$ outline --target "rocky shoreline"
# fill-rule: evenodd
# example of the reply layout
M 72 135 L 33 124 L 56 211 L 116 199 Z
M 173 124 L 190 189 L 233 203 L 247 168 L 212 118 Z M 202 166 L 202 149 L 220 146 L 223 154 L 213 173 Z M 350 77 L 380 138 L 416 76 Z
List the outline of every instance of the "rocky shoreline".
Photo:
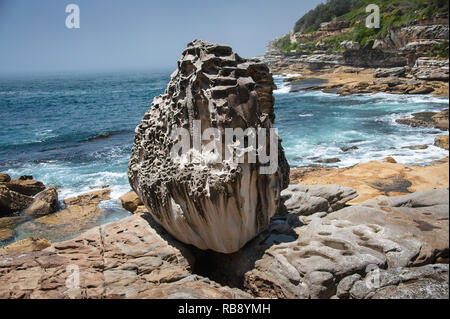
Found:
M 438 97 L 449 97 L 448 74 L 448 61 L 432 60 L 428 58 L 420 58 L 416 67 L 375 68 L 367 68 L 344 65 L 337 62 L 332 64 L 325 62 L 319 68 L 314 64 L 318 63 L 311 56 L 309 60 L 287 58 L 280 56 L 269 64 L 271 72 L 275 75 L 285 76 L 290 88 L 290 92 L 319 90 L 328 93 L 336 93 L 342 96 L 353 94 L 373 94 L 380 93 L 417 95 L 422 94 L 431 94 Z M 319 84 L 306 84 L 312 80 L 324 80 Z M 272 61 L 266 57 L 258 57 L 264 62 Z M 317 59 L 327 59 L 327 56 L 320 55 Z M 290 74 L 302 74 L 299 76 L 290 76 Z M 444 74 L 438 77 L 431 74 Z M 421 75 L 430 73 L 429 77 Z
M 280 148 L 276 170 L 271 174 L 258 174 L 258 165 L 199 162 L 184 164 L 170 158 L 168 137 L 176 122 L 193 131 L 193 120 L 200 118 L 207 127 L 246 127 L 251 124 L 270 129 L 275 121 L 272 76 L 265 64 L 241 58 L 227 46 L 194 40 L 183 53 L 164 95 L 157 97 L 137 129 L 128 174 L 133 190 L 120 198 L 123 207 L 130 212 L 130 216 L 115 222 L 103 224 L 102 219 L 106 212 L 98 204 L 110 198 L 110 190 L 105 188 L 58 201 L 58 188 L 45 185 L 29 176 L 14 178 L 0 173 L 0 233 L 4 242 L 12 239 L 16 230 L 42 235 L 24 239 L 0 248 L 0 298 L 282 298 L 315 299 L 426 298 L 449 299 L 449 192 L 448 157 L 425 166 L 408 166 L 396 163 L 394 158 L 358 164 L 347 168 L 316 167 L 290 170 L 278 137 L 275 141 Z M 443 114 L 419 115 L 405 124 L 438 125 L 441 130 L 447 117 Z M 48 241 L 59 232 L 72 239 Z M 350 146 L 342 152 L 353 150 Z
M 448 187 L 382 199 L 376 198 L 366 203 L 347 205 L 359 195 L 354 189 L 335 185 L 312 186 L 291 184 L 282 194 L 283 204 L 279 211 L 272 219 L 269 227 L 235 254 L 222 254 L 210 251 L 203 251 L 178 241 L 154 221 L 135 193 L 128 193 L 121 198 L 123 206 L 134 212 L 132 216 L 119 221 L 95 227 L 70 240 L 51 244 L 43 239 L 32 239 L 15 243 L 0 250 L 0 298 L 278 298 L 448 298 Z M 67 287 L 68 266 L 79 268 L 81 284 L 76 288 Z M 90 194 L 78 197 L 75 204 L 92 205 L 87 199 L 97 200 L 98 196 Z M 370 286 L 366 283 L 375 278 L 377 285 Z

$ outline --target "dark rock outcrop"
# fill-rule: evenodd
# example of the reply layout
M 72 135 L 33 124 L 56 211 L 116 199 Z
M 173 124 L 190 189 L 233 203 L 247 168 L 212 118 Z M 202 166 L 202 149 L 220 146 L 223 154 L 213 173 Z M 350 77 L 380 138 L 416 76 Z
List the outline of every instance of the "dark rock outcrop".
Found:
M 25 209 L 25 213 L 34 217 L 37 217 L 47 215 L 53 213 L 57 211 L 59 207 L 58 198 L 57 187 L 53 186 L 39 193 L 33 198 L 33 202 Z
M 35 180 L 34 180 L 32 176 L 22 176 L 16 179 L 12 179 L 8 182 L 4 183 L 3 184 L 11 190 L 21 194 L 29 196 L 33 196 L 44 190 L 45 190 L 45 186 L 42 182 Z
M 211 151 L 207 146 L 220 140 L 218 150 L 223 153 L 226 148 L 235 156 L 242 147 L 223 143 L 226 128 L 238 128 L 271 129 L 275 118 L 273 107 L 274 101 L 272 94 L 274 87 L 273 79 L 266 65 L 256 61 L 241 58 L 227 46 L 195 40 L 184 51 L 178 63 L 178 69 L 173 73 L 165 94 L 155 98 L 150 109 L 145 115 L 136 132 L 128 173 L 131 186 L 157 221 L 182 242 L 192 244 L 202 249 L 210 249 L 227 253 L 237 251 L 248 241 L 267 227 L 270 219 L 278 209 L 281 191 L 289 182 L 289 168 L 278 136 L 271 142 L 268 132 L 262 145 L 278 144 L 277 165 L 274 172 L 267 174 L 259 173 L 263 167 L 257 158 L 256 163 L 238 163 L 227 161 L 211 161 Z M 188 131 L 191 144 L 186 154 L 170 153 L 176 141 L 172 137 L 178 127 Z M 209 127 L 220 130 L 213 143 L 210 135 L 196 147 L 195 143 Z M 201 121 L 201 130 L 195 127 L 195 121 Z
M 449 130 L 449 109 L 439 112 L 425 112 L 413 113 L 411 118 L 397 119 L 396 122 L 400 124 L 408 125 L 414 127 L 432 127 L 437 128 L 443 130 Z
M 448 150 L 449 150 L 449 135 L 443 135 L 435 138 L 435 140 L 434 145 L 441 148 Z
M 9 182 L 11 179 L 9 175 L 5 173 L 0 173 L 0 182 Z
M 29 196 L 21 194 L 12 190 L 8 187 L 6 185 L 0 184 L 0 216 L 4 216 L 17 211 L 22 210 L 26 208 L 30 205 L 33 200 L 33 198 Z

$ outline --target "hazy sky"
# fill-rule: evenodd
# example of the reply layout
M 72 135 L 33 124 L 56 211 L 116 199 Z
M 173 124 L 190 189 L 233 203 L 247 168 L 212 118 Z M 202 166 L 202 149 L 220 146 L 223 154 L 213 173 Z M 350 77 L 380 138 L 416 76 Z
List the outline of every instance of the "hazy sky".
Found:
M 73 71 L 89 71 L 139 69 L 147 70 L 156 69 L 174 69 L 181 52 L 188 42 L 196 38 L 228 44 L 244 58 L 264 54 L 267 43 L 270 39 L 287 33 L 294 25 L 297 19 L 323 1 L 319 0 L 270 0 L 224 0 L 220 1 L 208 0 L 89 0 L 0 0 L 0 75 L 48 72 Z M 65 22 L 67 15 L 65 8 L 70 2 L 80 6 L 80 29 L 66 29 Z

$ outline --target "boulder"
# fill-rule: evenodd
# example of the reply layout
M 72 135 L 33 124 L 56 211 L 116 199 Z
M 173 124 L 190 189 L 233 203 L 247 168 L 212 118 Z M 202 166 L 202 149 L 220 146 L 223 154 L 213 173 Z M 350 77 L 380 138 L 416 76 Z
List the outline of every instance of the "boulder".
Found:
M 0 173 L 0 183 L 5 182 L 9 182 L 11 179 L 9 175 L 5 173 Z
M 307 186 L 295 184 L 291 184 L 289 187 L 281 192 L 282 200 L 284 207 L 284 211 L 296 214 L 297 216 L 304 215 L 310 215 L 319 212 L 324 212 L 331 213 L 331 212 L 345 207 L 346 203 L 358 196 L 357 192 L 353 189 L 348 187 L 344 187 L 337 185 L 313 185 Z
M 201 249 L 209 249 L 225 253 L 237 251 L 248 241 L 266 228 L 271 218 L 278 209 L 281 190 L 287 187 L 289 180 L 289 168 L 278 135 L 259 139 L 258 145 L 278 147 L 278 154 L 271 153 L 276 165 L 269 170 L 261 162 L 261 154 L 257 154 L 256 163 L 218 160 L 225 150 L 234 157 L 241 152 L 248 154 L 253 148 L 243 148 L 245 143 L 225 143 L 224 130 L 233 128 L 263 130 L 269 131 L 273 127 L 274 115 L 272 91 L 275 87 L 272 77 L 266 65 L 256 60 L 248 60 L 240 57 L 228 46 L 195 40 L 184 51 L 178 63 L 178 69 L 173 73 L 165 93 L 155 98 L 150 109 L 137 128 L 128 170 L 128 175 L 131 186 L 156 220 L 175 237 L 185 243 L 191 244 Z M 178 151 L 181 136 L 177 136 L 181 127 L 188 136 L 187 147 Z M 217 129 L 212 135 L 205 137 L 207 128 Z M 211 145 L 215 145 L 218 152 L 211 152 Z
M 33 198 L 29 196 L 21 194 L 11 190 L 11 189 L 3 184 L 0 184 L 0 216 L 2 216 L 18 211 L 22 210 L 28 207 L 32 202 Z
M 441 148 L 448 150 L 449 150 L 449 135 L 443 135 L 435 138 L 435 140 L 434 145 Z
M 32 176 L 21 176 L 21 177 L 14 179 L 13 179 L 8 182 L 3 184 L 11 190 L 21 194 L 29 196 L 33 196 L 44 190 L 45 190 L 45 185 L 41 182 L 33 179 Z
M 406 72 L 406 68 L 404 67 L 394 67 L 396 68 L 383 69 L 379 68 L 375 71 L 373 76 L 376 78 L 388 77 L 393 76 L 403 76 Z
M 15 228 L 22 233 L 40 234 L 40 236 L 54 241 L 73 237 L 85 231 L 98 225 L 106 215 L 107 211 L 97 206 L 101 201 L 109 199 L 110 189 L 95 191 L 84 194 L 78 196 L 65 199 L 64 202 L 67 206 L 63 209 L 54 213 L 39 217 L 21 224 Z M 47 208 L 51 207 L 38 202 L 35 207 L 39 208 L 42 207 Z
M 122 196 L 120 198 L 122 205 L 125 209 L 133 213 L 134 212 L 138 209 L 138 207 L 143 205 L 142 201 L 140 199 L 134 191 L 130 191 Z
M 25 209 L 25 213 L 31 216 L 36 217 L 47 215 L 53 213 L 57 211 L 59 207 L 57 189 L 54 185 L 41 192 L 34 197 L 32 202 L 30 206 Z
M 385 158 L 384 159 L 383 161 L 387 163 L 397 163 L 397 161 L 392 157 L 389 156 Z
M 356 146 L 352 146 L 350 147 L 343 147 L 340 149 L 344 152 L 347 152 L 353 150 L 355 150 L 360 149 Z

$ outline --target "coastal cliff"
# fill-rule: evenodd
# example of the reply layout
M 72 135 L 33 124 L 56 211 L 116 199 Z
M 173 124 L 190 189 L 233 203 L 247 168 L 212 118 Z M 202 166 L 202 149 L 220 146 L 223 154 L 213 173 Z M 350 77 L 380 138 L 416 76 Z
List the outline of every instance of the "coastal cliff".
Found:
M 307 78 L 316 77 L 329 80 L 327 83 L 308 88 L 335 92 L 345 95 L 353 93 L 370 93 L 385 92 L 401 94 L 432 94 L 440 96 L 448 96 L 449 65 L 449 46 L 448 1 L 433 1 L 428 5 L 422 2 L 394 1 L 367 1 L 331 0 L 310 11 L 298 20 L 293 29 L 283 37 L 272 40 L 269 44 L 267 54 L 261 59 L 268 64 L 274 74 L 301 74 L 305 77 L 295 80 L 299 83 Z M 367 4 L 378 4 L 380 11 L 380 28 L 370 28 L 365 26 L 367 16 L 366 9 Z

